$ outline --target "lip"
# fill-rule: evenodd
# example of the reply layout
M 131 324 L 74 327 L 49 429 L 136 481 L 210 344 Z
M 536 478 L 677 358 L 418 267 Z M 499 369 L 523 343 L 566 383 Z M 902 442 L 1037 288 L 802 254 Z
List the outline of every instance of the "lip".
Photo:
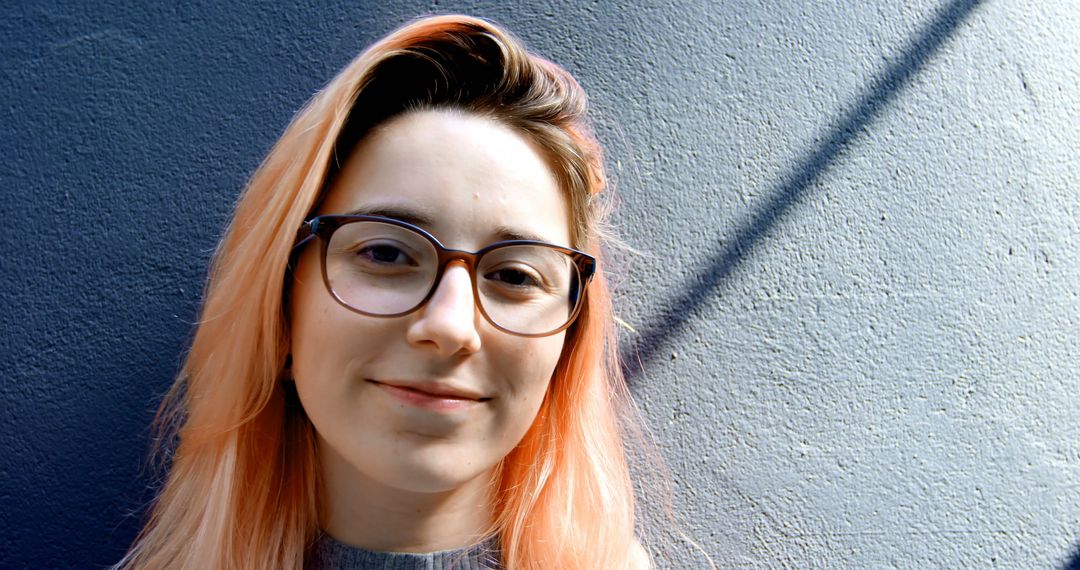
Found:
M 414 382 L 383 380 L 368 380 L 398 401 L 417 407 L 437 411 L 450 411 L 464 409 L 478 405 L 490 399 L 472 390 L 448 384 L 436 382 Z

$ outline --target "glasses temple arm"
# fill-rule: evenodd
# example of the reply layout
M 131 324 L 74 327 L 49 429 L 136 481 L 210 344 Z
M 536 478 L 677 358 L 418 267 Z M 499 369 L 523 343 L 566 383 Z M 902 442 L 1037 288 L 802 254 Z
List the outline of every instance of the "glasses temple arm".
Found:
M 306 221 L 299 227 L 292 249 L 294 252 L 316 237 L 319 220 L 317 217 Z

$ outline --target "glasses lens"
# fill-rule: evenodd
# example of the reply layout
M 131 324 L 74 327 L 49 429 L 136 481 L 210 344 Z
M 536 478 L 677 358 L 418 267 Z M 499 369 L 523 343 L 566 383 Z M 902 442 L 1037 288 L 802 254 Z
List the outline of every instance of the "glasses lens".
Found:
M 535 245 L 514 245 L 491 250 L 482 257 L 476 270 L 477 288 L 484 311 L 493 322 L 508 330 L 523 334 L 541 334 L 553 331 L 563 326 L 573 314 L 580 295 L 580 282 L 576 265 L 568 254 L 552 248 Z
M 332 235 L 326 251 L 326 274 L 331 291 L 344 303 L 366 313 L 380 315 L 393 315 L 409 311 L 422 301 L 433 284 L 437 267 L 437 253 L 433 245 L 417 233 L 395 225 L 372 221 L 362 221 L 341 225 Z

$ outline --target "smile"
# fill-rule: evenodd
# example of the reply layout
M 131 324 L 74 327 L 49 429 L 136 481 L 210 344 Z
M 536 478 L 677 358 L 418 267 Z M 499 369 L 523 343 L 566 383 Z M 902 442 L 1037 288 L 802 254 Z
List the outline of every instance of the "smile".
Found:
M 384 382 L 368 380 L 373 384 L 400 402 L 413 406 L 434 411 L 449 411 L 465 409 L 489 401 L 489 398 L 471 391 L 435 383 L 423 384 Z

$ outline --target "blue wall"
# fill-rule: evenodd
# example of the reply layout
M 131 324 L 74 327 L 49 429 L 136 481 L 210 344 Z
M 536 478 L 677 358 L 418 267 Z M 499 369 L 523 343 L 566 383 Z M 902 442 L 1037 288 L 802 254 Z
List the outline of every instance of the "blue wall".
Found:
M 1018 0 L 821 3 L 738 0 L 720 3 L 428 2 L 159 7 L 105 0 L 97 2 L 21 2 L 0 7 L 2 35 L 0 190 L 3 194 L 0 425 L 0 568 L 101 567 L 117 560 L 135 533 L 153 482 L 145 462 L 152 412 L 176 371 L 196 311 L 207 262 L 240 188 L 298 107 L 367 43 L 413 16 L 434 11 L 460 11 L 494 18 L 576 74 L 592 95 L 622 202 L 614 220 L 629 247 L 621 256 L 620 302 L 631 380 L 671 468 L 684 528 L 721 567 L 1059 567 L 1070 564 L 1080 534 L 1080 424 L 1076 420 L 1080 366 L 1080 91 L 1080 11 L 1067 0 L 1030 5 Z M 701 567 L 692 547 L 676 544 L 667 567 Z

